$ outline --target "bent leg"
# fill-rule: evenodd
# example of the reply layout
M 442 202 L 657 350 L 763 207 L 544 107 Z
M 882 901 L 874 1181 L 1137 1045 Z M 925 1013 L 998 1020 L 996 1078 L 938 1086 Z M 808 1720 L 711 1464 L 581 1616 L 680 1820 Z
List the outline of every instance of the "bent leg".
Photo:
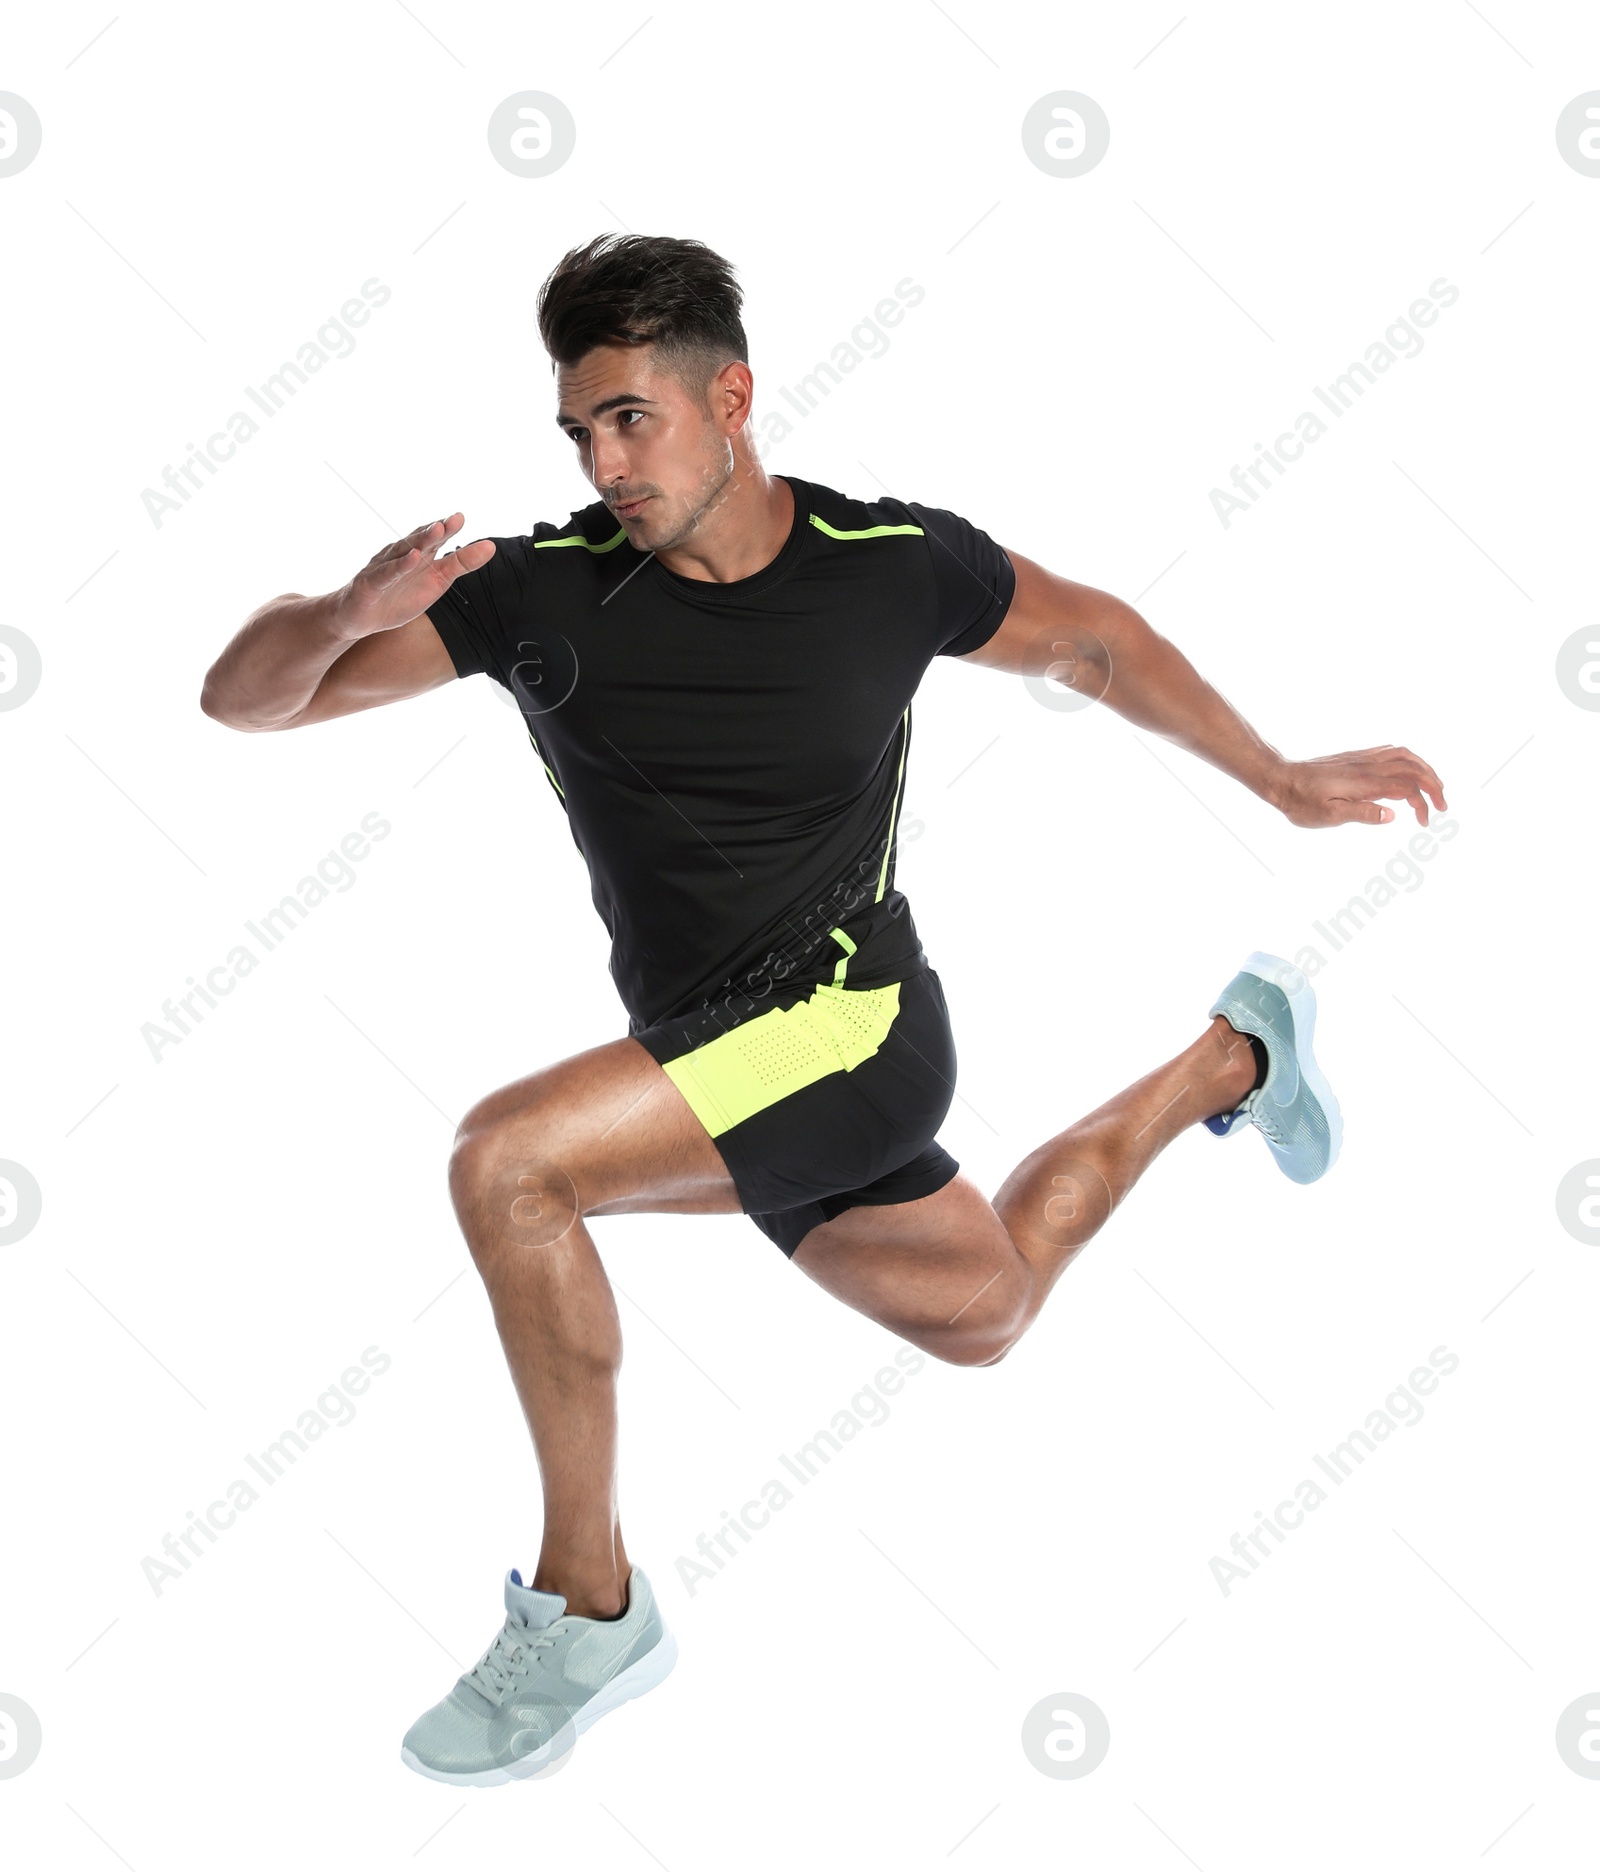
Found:
M 476 1104 L 461 1122 L 450 1164 L 451 1193 L 460 1225 L 488 1291 L 505 1354 L 535 1445 L 544 1492 L 544 1529 L 534 1588 L 565 1594 L 571 1611 L 586 1616 L 608 1617 L 623 1609 L 629 1572 L 616 1504 L 616 1380 L 623 1346 L 614 1295 L 583 1217 L 650 1210 L 678 1213 L 739 1213 L 741 1201 L 716 1147 L 666 1073 L 631 1037 L 602 1046 L 512 1083 Z
M 1037 1315 L 1055 1282 L 1163 1147 L 1188 1126 L 1240 1102 L 1254 1083 L 1257 1067 L 1249 1042 L 1218 1015 L 1192 1046 L 1032 1152 L 1005 1180 L 991 1204 L 964 1173 L 930 1196 L 905 1204 L 853 1207 L 807 1233 L 794 1255 L 795 1264 L 827 1290 L 912 1343 L 951 1363 L 996 1363 Z

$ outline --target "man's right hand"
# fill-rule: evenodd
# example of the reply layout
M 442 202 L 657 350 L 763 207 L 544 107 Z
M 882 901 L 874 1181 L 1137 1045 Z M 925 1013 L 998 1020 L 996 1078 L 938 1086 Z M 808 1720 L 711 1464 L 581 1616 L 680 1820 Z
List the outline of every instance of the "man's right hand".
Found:
M 343 588 L 315 597 L 286 592 L 254 610 L 206 674 L 199 703 L 204 712 L 225 725 L 246 732 L 276 730 L 330 719 L 424 693 L 457 675 L 453 660 L 426 611 L 459 577 L 488 563 L 496 551 L 492 540 L 482 539 L 435 559 L 433 554 L 462 527 L 462 514 L 424 526 L 382 549 Z
M 460 530 L 465 516 L 459 512 L 418 528 L 404 538 L 381 549 L 340 591 L 333 625 L 338 635 L 351 641 L 398 628 L 425 612 L 460 575 L 483 567 L 495 555 L 493 540 L 481 539 L 436 558 L 433 553 Z

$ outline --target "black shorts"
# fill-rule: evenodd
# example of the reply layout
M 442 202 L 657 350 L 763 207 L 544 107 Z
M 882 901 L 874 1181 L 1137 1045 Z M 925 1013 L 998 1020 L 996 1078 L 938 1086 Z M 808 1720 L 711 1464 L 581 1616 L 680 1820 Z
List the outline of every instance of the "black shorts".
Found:
M 736 1021 L 728 1004 L 714 1004 L 634 1034 L 679 1087 L 717 1145 L 751 1220 L 791 1257 L 808 1230 L 853 1206 L 896 1204 L 932 1194 L 956 1176 L 960 1164 L 934 1137 L 954 1097 L 957 1055 L 938 973 L 924 963 L 887 987 L 856 989 L 811 983 L 774 994 Z

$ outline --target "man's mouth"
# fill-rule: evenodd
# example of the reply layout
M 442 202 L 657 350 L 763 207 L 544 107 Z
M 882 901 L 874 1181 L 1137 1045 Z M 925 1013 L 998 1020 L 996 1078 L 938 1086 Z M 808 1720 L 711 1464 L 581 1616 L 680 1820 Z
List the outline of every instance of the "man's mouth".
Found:
M 643 506 L 652 497 L 646 496 L 633 501 L 613 503 L 613 511 L 621 518 L 625 519 L 634 517 L 641 511 Z

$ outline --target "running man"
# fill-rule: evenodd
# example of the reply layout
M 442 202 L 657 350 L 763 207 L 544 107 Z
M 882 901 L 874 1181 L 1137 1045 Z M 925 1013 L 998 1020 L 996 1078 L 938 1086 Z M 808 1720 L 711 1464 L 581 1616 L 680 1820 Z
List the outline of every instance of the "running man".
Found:
M 1162 1148 L 1190 1125 L 1260 1130 L 1281 1171 L 1302 1184 L 1324 1175 L 1339 1149 L 1340 1114 L 1311 1054 L 1314 997 L 1298 969 L 1253 953 L 1175 1056 L 1031 1152 L 988 1199 L 935 1137 L 953 1097 L 957 1060 L 943 993 L 894 876 L 915 690 L 933 657 L 1070 682 L 1137 724 L 1209 761 L 1304 827 L 1390 822 L 1401 799 L 1424 827 L 1446 800 L 1428 763 L 1395 745 L 1296 762 L 1280 755 L 1127 603 L 1043 569 L 951 512 L 897 499 L 860 500 L 762 467 L 751 432 L 753 385 L 733 268 L 700 242 L 604 236 L 564 256 L 540 290 L 537 320 L 555 374 L 556 420 L 599 498 L 563 523 L 441 550 L 463 527 L 458 512 L 384 548 L 339 591 L 273 598 L 251 615 L 206 675 L 201 708 L 247 733 L 309 726 L 485 673 L 516 698 L 542 778 L 587 864 L 629 1033 L 490 1093 L 462 1119 L 448 1170 L 454 1209 L 489 1296 L 543 1479 L 543 1542 L 532 1577 L 505 1576 L 505 1624 L 481 1659 L 404 1737 L 403 1760 L 425 1776 L 478 1786 L 527 1777 L 559 1758 L 597 1717 L 664 1678 L 676 1654 L 645 1575 L 625 1551 L 616 1502 L 618 1310 L 586 1219 L 634 1212 L 744 1213 L 813 1281 L 925 1353 L 958 1365 L 993 1365 L 1025 1332 L 1063 1271 Z

